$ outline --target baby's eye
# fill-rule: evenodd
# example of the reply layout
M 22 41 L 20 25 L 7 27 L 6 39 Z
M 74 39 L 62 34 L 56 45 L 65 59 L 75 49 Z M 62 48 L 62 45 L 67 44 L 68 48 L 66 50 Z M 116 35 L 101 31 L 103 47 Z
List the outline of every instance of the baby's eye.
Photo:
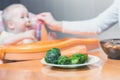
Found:
M 22 19 L 26 17 L 22 16 L 21 16 Z

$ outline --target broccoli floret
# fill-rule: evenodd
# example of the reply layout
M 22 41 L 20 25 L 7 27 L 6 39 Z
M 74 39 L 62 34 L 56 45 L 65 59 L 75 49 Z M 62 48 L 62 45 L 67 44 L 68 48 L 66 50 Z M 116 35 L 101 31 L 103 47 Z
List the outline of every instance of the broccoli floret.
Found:
M 80 56 L 80 63 L 79 61 L 80 65 L 82 63 L 84 63 L 88 61 L 88 58 L 86 54 L 79 54 Z
M 71 60 L 71 64 L 78 64 L 80 59 L 80 58 L 79 54 L 73 54 L 71 58 L 70 58 Z
M 53 48 L 51 49 L 46 52 L 45 61 L 48 63 L 57 64 L 58 63 L 58 59 L 61 54 L 60 53 L 60 49 L 56 48 Z
M 58 64 L 64 65 L 69 64 L 70 64 L 70 59 L 66 56 L 60 56 L 58 60 Z
M 84 63 L 88 60 L 87 55 L 78 53 L 74 54 L 73 54 L 71 58 L 71 64 L 80 64 Z

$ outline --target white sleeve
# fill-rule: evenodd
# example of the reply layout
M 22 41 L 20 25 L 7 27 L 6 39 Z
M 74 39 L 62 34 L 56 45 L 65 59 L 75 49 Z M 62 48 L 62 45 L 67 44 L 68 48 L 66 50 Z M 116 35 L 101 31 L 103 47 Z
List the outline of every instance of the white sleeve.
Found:
M 112 6 L 110 6 L 107 10 L 102 13 L 97 17 L 93 19 L 89 20 L 81 21 L 62 21 L 63 25 L 62 28 L 62 32 L 65 33 L 77 33 L 75 34 L 79 33 L 77 34 L 82 33 L 86 33 L 90 34 L 91 33 L 95 33 L 96 34 L 101 32 L 105 30 L 113 25 L 118 22 L 118 6 L 117 1 L 115 1 Z

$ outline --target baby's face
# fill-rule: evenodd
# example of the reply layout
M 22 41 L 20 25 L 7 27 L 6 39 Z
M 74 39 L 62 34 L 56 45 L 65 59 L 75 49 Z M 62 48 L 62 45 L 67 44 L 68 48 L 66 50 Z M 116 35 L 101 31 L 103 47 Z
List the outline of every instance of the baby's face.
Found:
M 13 10 L 13 14 L 12 23 L 15 28 L 14 32 L 15 30 L 15 33 L 18 33 L 25 32 L 27 28 L 26 24 L 30 21 L 29 19 L 28 10 L 25 8 L 21 7 Z

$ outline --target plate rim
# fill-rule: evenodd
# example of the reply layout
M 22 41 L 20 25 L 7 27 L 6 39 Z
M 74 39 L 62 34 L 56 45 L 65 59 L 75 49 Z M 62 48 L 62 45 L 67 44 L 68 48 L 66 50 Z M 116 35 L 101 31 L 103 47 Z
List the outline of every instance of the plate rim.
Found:
M 43 57 L 40 61 L 41 63 L 42 64 L 55 67 L 66 68 L 71 68 L 80 67 L 93 64 L 101 60 L 100 59 L 100 58 L 96 56 L 92 55 L 88 55 L 88 58 L 91 59 L 91 57 L 93 62 L 91 62 L 89 61 L 82 64 L 77 64 L 67 65 L 63 65 L 55 64 L 47 63 Z M 94 60 L 93 61 L 93 59 L 94 59 Z

